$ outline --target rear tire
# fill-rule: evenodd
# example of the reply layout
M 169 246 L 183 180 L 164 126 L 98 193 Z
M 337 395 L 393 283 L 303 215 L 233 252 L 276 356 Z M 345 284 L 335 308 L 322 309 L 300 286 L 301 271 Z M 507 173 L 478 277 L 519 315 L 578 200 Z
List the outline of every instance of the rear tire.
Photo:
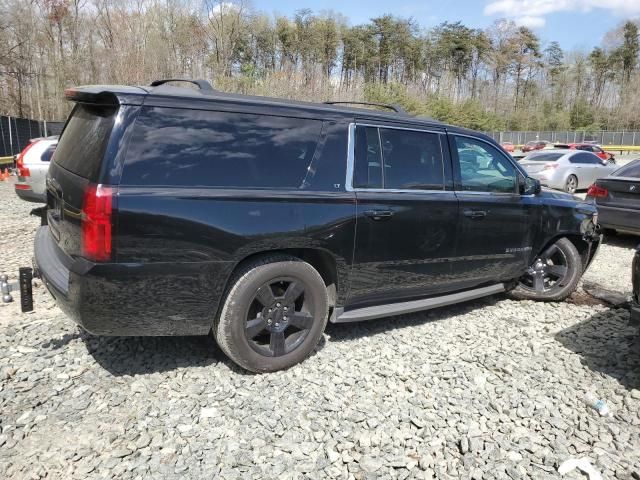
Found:
M 288 368 L 306 359 L 317 345 L 324 331 L 328 316 L 328 298 L 326 286 L 320 274 L 309 264 L 294 257 L 279 255 L 259 259 L 248 264 L 234 275 L 220 315 L 213 329 L 217 343 L 229 358 L 241 367 L 254 373 L 271 372 Z
M 571 174 L 567 179 L 565 183 L 565 192 L 573 194 L 577 192 L 578 188 L 578 179 L 575 175 Z
M 582 258 L 573 243 L 566 238 L 561 238 L 544 250 L 541 254 L 537 256 L 525 275 L 519 279 L 517 287 L 510 294 L 515 298 L 542 301 L 561 301 L 565 299 L 575 291 L 583 272 Z

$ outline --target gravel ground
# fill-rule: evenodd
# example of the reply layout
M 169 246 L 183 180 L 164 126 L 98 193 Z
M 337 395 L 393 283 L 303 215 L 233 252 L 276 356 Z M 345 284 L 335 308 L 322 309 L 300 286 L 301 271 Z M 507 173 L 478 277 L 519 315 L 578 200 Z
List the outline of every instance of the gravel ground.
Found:
M 0 469 L 3 478 L 316 478 L 559 478 L 556 467 L 567 458 L 587 456 L 605 478 L 640 478 L 640 343 L 635 332 L 627 326 L 629 311 L 609 308 L 579 290 L 569 302 L 552 304 L 513 301 L 501 296 L 429 312 L 358 324 L 330 325 L 314 357 L 287 371 L 258 376 L 245 374 L 228 361 L 209 338 L 108 338 L 85 335 L 57 309 L 42 286 L 35 287 L 35 312 L 21 315 L 18 303 L 0 306 Z M 27 216 L 32 205 L 16 200 L 10 184 L 0 182 L 0 249 L 3 269 L 13 274 L 29 261 L 37 218 Z M 609 289 L 629 293 L 631 249 L 637 239 L 618 236 L 604 246 L 586 278 Z M 583 402 L 586 391 L 592 391 L 607 402 L 614 416 L 601 417 Z M 584 478 L 572 472 L 565 478 Z

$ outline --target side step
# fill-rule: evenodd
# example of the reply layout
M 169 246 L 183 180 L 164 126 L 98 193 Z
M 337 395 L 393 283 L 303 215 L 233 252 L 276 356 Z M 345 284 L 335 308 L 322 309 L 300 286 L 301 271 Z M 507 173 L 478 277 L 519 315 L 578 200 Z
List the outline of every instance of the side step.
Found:
M 442 296 L 405 302 L 362 308 L 351 310 L 345 312 L 342 308 L 337 309 L 331 319 L 332 323 L 344 323 L 374 319 L 426 310 L 467 301 L 506 291 L 505 284 L 498 284 L 466 291 Z

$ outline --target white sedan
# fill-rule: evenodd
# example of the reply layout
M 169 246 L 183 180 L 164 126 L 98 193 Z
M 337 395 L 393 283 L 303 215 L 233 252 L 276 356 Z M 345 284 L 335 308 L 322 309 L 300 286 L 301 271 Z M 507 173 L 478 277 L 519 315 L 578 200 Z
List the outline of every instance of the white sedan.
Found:
M 593 184 L 596 180 L 607 176 L 619 167 L 608 165 L 594 153 L 578 150 L 564 149 L 544 150 L 534 152 L 522 159 L 520 163 L 531 177 L 538 179 L 542 185 L 572 193 L 580 189 L 586 189 Z

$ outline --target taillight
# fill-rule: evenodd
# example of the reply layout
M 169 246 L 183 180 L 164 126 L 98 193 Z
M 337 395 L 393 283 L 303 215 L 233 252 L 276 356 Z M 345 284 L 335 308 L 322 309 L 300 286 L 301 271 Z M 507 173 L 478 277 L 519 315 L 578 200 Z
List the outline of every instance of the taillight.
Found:
M 558 168 L 559 165 L 556 163 L 548 163 L 550 164 L 546 164 L 543 168 L 543 170 L 550 170 Z
M 16 160 L 16 166 L 18 169 L 20 177 L 30 177 L 30 170 L 24 166 L 24 158 L 29 149 L 34 146 L 38 142 L 32 142 L 19 154 Z
M 593 184 L 588 188 L 587 195 L 588 196 L 595 198 L 606 198 L 609 194 L 608 189 L 599 186 L 595 184 Z
M 85 258 L 96 261 L 107 261 L 111 259 L 112 247 L 112 210 L 113 192 L 111 187 L 103 185 L 94 185 L 90 184 L 86 189 L 83 197 L 82 220 L 82 253 Z

